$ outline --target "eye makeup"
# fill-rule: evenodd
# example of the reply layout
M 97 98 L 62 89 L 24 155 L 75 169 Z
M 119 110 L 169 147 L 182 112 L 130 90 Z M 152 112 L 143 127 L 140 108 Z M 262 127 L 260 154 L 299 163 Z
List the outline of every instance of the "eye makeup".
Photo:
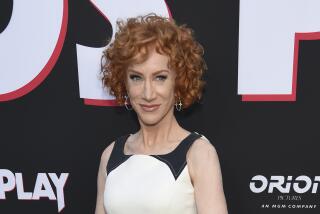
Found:
M 156 78 L 157 80 L 164 81 L 167 79 L 167 75 L 157 75 Z
M 168 71 L 166 70 L 160 70 L 158 71 L 153 73 L 154 79 L 158 81 L 165 81 L 168 77 L 168 73 L 167 75 Z M 137 71 L 131 70 L 129 72 L 129 79 L 135 81 L 142 80 L 143 78 L 143 74 Z
M 131 80 L 136 81 L 141 79 L 142 78 L 138 75 L 134 74 L 130 74 L 129 77 Z

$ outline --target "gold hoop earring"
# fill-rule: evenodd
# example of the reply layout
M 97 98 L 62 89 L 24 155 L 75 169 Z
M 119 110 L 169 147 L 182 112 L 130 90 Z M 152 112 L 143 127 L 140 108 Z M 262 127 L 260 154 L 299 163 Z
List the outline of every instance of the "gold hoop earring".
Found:
M 178 104 L 176 101 L 175 106 L 175 107 L 177 111 L 181 111 L 182 109 L 182 105 L 183 105 L 181 101 L 180 97 L 178 97 Z
M 125 103 L 124 104 L 127 110 L 132 110 L 132 107 L 129 107 L 130 105 L 128 101 L 128 97 L 129 96 L 125 95 Z

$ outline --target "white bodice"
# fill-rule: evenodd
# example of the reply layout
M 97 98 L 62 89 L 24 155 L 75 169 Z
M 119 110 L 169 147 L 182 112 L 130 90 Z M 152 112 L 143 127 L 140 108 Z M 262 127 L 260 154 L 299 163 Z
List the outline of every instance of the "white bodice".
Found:
M 175 150 L 165 155 L 144 155 L 140 154 L 126 155 L 123 152 L 124 144 L 129 135 L 124 136 L 116 141 L 107 166 L 107 176 L 105 184 L 104 199 L 104 205 L 107 214 L 195 214 L 197 213 L 193 187 L 190 176 L 186 159 L 186 154 L 189 148 L 196 138 L 197 139 L 202 135 L 193 132 L 183 140 L 182 140 Z

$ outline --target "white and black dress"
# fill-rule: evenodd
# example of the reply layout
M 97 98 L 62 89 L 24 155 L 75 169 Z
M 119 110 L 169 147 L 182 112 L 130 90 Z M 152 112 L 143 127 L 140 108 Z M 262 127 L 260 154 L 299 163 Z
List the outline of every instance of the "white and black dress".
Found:
M 138 154 L 128 155 L 124 154 L 124 146 L 126 141 L 130 134 L 122 136 L 116 140 L 107 165 L 107 176 L 105 185 L 104 200 L 104 206 L 108 214 L 197 214 L 194 194 L 194 190 L 187 167 L 186 155 L 190 147 L 194 141 L 203 136 L 195 132 L 191 132 L 187 137 L 183 139 L 173 151 L 167 154 L 161 155 L 150 155 Z

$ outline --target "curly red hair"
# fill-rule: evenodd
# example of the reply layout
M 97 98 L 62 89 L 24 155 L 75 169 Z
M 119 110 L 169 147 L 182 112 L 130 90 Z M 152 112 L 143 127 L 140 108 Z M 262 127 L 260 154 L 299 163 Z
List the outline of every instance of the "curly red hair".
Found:
M 169 56 L 169 68 L 176 72 L 175 87 L 175 95 L 180 98 L 184 108 L 188 107 L 202 96 L 202 90 L 205 83 L 202 79 L 203 72 L 207 69 L 206 64 L 203 58 L 204 51 L 202 46 L 194 39 L 192 30 L 184 25 L 178 26 L 173 19 L 164 18 L 154 14 L 150 14 L 145 16 L 139 16 L 135 18 L 129 18 L 126 22 L 122 21 L 117 21 L 118 30 L 115 35 L 115 39 L 103 53 L 102 60 L 102 77 L 103 85 L 109 89 L 111 95 L 114 95 L 118 104 L 123 105 L 125 101 L 126 89 L 125 82 L 127 69 L 132 64 L 144 62 L 147 58 L 150 47 L 154 47 L 157 53 Z

